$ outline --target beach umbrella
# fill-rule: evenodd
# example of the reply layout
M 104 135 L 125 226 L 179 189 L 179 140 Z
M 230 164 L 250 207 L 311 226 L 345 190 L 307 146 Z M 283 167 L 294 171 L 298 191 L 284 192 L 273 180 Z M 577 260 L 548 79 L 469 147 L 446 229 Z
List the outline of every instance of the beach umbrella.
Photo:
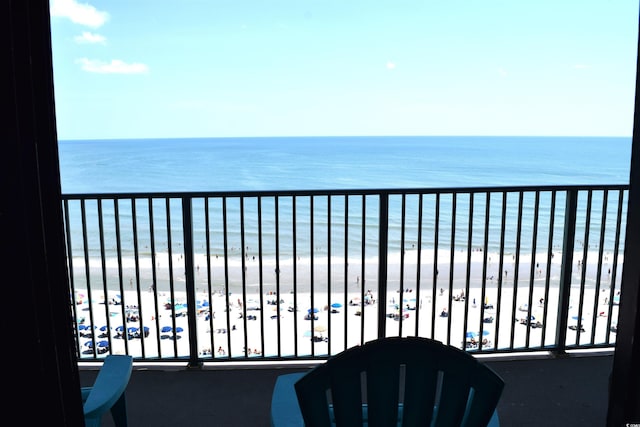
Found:
M 90 327 L 86 325 L 82 324 L 81 324 L 79 325 L 78 326 L 78 330 L 83 331 L 89 329 L 90 329 Z
M 335 303 L 331 304 L 331 307 L 334 308 L 341 308 L 342 306 L 342 304 L 338 303 Z
M 84 347 L 85 346 L 89 348 L 93 348 L 93 341 L 88 341 L 84 343 Z
M 314 308 L 308 310 L 308 313 L 318 313 L 319 311 L 319 309 L 314 307 Z
M 100 348 L 105 348 L 109 346 L 109 342 L 106 340 L 102 340 L 98 342 L 97 345 Z
M 326 331 L 327 329 L 327 327 L 323 325 L 318 325 L 314 327 L 314 331 L 316 332 L 320 332 L 321 333 Z
M 478 337 L 479 335 L 479 333 L 475 331 L 470 331 L 466 333 L 466 338 L 469 339 L 474 339 Z M 485 330 L 483 330 L 483 336 L 487 336 L 491 333 L 489 331 Z
M 175 331 L 176 333 L 180 333 L 183 332 L 183 328 L 181 327 L 176 327 Z
M 310 337 L 312 336 L 312 332 L 309 330 L 308 330 L 303 333 L 303 337 Z
M 162 333 L 167 333 L 172 331 L 172 327 L 170 326 L 163 326 L 161 330 Z
M 102 326 L 98 329 L 102 332 L 103 332 L 107 331 L 108 327 L 105 325 Z

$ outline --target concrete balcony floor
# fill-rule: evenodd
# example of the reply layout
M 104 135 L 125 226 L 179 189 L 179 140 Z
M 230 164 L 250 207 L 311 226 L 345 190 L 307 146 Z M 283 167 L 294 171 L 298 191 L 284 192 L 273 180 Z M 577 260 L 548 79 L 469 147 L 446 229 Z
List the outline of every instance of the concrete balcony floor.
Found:
M 128 420 L 130 426 L 173 426 L 269 427 L 271 393 L 277 376 L 281 374 L 306 370 L 312 365 L 308 364 L 264 364 L 248 366 L 208 365 L 199 370 L 189 370 L 182 366 L 135 365 L 127 391 Z M 605 426 L 608 402 L 608 383 L 613 363 L 613 352 L 574 353 L 560 357 L 552 357 L 546 354 L 533 354 L 483 357 L 482 361 L 504 378 L 506 385 L 498 408 L 501 427 L 576 426 Z M 91 385 L 97 373 L 97 366 L 81 366 L 80 377 L 82 386 Z M 103 426 L 114 426 L 109 414 L 103 420 Z

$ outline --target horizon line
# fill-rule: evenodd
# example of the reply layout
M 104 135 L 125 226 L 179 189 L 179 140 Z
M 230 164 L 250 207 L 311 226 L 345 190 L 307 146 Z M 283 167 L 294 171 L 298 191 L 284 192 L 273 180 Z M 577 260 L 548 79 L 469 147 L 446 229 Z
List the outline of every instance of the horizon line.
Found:
M 264 136 L 206 136 L 168 137 L 123 137 L 101 138 L 57 138 L 58 142 L 99 141 L 119 141 L 142 140 L 166 140 L 187 139 L 191 140 L 204 139 L 284 139 L 304 138 L 309 139 L 340 138 L 524 138 L 578 138 L 582 139 L 589 138 L 593 139 L 598 138 L 615 138 L 619 139 L 632 138 L 634 135 L 284 135 L 280 136 L 276 135 L 266 135 Z

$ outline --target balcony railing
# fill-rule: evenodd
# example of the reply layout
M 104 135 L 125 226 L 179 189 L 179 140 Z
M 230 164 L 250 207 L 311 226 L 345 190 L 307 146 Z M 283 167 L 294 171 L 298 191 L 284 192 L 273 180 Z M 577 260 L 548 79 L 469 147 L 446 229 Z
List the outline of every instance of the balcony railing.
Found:
M 322 359 L 377 337 L 414 335 L 428 337 L 478 353 L 577 349 L 615 346 L 628 185 L 600 186 L 236 192 L 145 194 L 87 194 L 63 196 L 72 310 L 77 324 L 77 349 L 80 360 L 91 360 L 112 353 L 125 353 L 147 362 L 187 360 L 192 366 L 203 362 Z

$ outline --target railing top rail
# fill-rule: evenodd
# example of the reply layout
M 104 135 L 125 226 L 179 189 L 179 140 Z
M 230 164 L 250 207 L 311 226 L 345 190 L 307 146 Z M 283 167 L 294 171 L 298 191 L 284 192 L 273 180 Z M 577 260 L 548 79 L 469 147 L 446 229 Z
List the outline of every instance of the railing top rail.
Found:
M 481 193 L 496 193 L 569 191 L 629 190 L 629 184 L 613 184 L 611 185 L 569 185 L 515 186 L 471 187 L 447 187 L 413 188 L 358 189 L 319 189 L 297 190 L 243 190 L 221 191 L 169 192 L 121 192 L 99 193 L 82 193 L 62 194 L 62 200 L 101 199 L 177 198 L 232 197 L 259 197 L 292 196 L 361 195 L 377 195 L 416 194 L 458 194 Z

